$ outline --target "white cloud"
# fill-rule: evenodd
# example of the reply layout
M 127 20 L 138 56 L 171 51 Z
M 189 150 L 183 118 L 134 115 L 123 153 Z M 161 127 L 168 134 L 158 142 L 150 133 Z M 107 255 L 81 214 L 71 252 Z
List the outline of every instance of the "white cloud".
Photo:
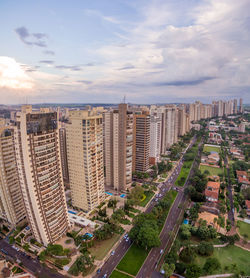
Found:
M 3 87 L 13 89 L 32 89 L 34 84 L 33 79 L 28 76 L 22 68 L 21 64 L 17 63 L 13 58 L 1 56 L 0 59 L 0 88 Z

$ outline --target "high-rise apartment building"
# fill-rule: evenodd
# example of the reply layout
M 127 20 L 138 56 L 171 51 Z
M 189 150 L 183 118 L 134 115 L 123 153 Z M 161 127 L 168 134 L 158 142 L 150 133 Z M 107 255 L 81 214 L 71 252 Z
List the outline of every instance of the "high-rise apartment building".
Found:
M 60 127 L 59 128 L 60 149 L 61 159 L 62 170 L 64 185 L 68 186 L 69 185 L 69 181 L 68 164 L 67 152 L 66 137 L 66 132 L 65 123 L 63 123 L 59 122 Z
M 14 131 L 13 127 L 6 127 L 0 126 L 0 218 L 7 222 L 11 227 L 15 226 L 19 223 L 26 218 L 26 214 L 23 201 L 19 179 L 18 172 L 15 147 L 14 142 Z
M 243 113 L 243 100 L 244 99 L 240 98 L 239 105 L 239 113 Z
M 34 237 L 40 242 L 45 245 L 53 243 L 66 233 L 70 225 L 68 215 L 63 185 L 60 154 L 59 139 L 57 120 L 57 112 L 50 112 L 46 109 L 36 112 L 32 112 L 32 106 L 22 106 L 22 111 L 17 113 L 17 126 L 15 134 L 15 141 L 19 178 L 28 222 Z
M 156 164 L 158 161 L 159 163 L 161 152 L 161 136 L 162 126 L 161 128 L 162 123 L 162 119 L 156 114 L 154 114 L 150 116 L 150 141 L 149 160 L 150 164 Z
M 181 136 L 185 135 L 186 131 L 187 127 L 186 129 L 186 115 L 185 108 L 183 107 L 179 107 L 178 110 L 178 135 Z
M 93 111 L 83 110 L 78 110 L 76 111 L 69 111 L 69 124 L 66 125 L 66 135 L 68 164 L 70 188 L 71 188 L 72 205 L 87 212 L 95 208 L 105 199 L 104 184 L 103 150 L 103 125 L 102 121 L 103 119 L 101 114 L 93 113 Z
M 233 102 L 233 114 L 237 114 L 238 110 L 237 112 L 237 99 L 234 99 Z
M 172 105 L 168 106 L 164 109 L 162 123 L 162 153 L 165 153 L 173 144 L 177 142 L 178 138 L 178 113 L 177 109 L 175 105 Z
M 149 158 L 150 136 L 150 116 L 148 112 L 144 111 L 140 112 L 135 112 L 133 118 L 134 118 L 133 123 L 133 162 L 132 167 L 133 171 L 140 172 L 146 172 L 149 168 Z
M 104 133 L 105 149 L 105 162 L 106 182 L 106 186 L 114 188 L 115 190 L 122 191 L 126 189 L 131 186 L 132 180 L 132 160 L 133 138 L 133 113 L 128 110 L 127 104 L 119 104 L 118 110 L 114 110 L 104 113 L 104 123 L 105 129 Z

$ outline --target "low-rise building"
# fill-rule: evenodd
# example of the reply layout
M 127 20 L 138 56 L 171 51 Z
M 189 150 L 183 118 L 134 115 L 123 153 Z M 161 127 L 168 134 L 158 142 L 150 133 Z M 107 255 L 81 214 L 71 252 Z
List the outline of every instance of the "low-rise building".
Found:
M 205 194 L 207 201 L 212 202 L 218 202 L 219 192 L 220 186 L 220 182 L 216 182 L 210 181 L 207 184 L 206 191 L 205 189 Z

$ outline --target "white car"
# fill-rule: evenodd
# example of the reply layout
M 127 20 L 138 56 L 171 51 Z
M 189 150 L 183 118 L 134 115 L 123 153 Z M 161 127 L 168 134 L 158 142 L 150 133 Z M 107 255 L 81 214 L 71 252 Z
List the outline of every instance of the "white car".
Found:
M 160 252 L 161 255 L 163 253 L 163 249 L 161 249 Z
M 112 257 L 115 253 L 115 251 L 112 251 L 111 253 Z

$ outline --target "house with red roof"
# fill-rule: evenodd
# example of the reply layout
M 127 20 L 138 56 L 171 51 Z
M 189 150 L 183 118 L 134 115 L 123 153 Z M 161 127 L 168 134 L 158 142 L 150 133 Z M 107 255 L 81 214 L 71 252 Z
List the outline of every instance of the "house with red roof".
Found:
M 218 202 L 219 195 L 220 183 L 220 182 L 209 181 L 207 184 L 205 191 L 205 194 L 207 201 L 212 202 Z

